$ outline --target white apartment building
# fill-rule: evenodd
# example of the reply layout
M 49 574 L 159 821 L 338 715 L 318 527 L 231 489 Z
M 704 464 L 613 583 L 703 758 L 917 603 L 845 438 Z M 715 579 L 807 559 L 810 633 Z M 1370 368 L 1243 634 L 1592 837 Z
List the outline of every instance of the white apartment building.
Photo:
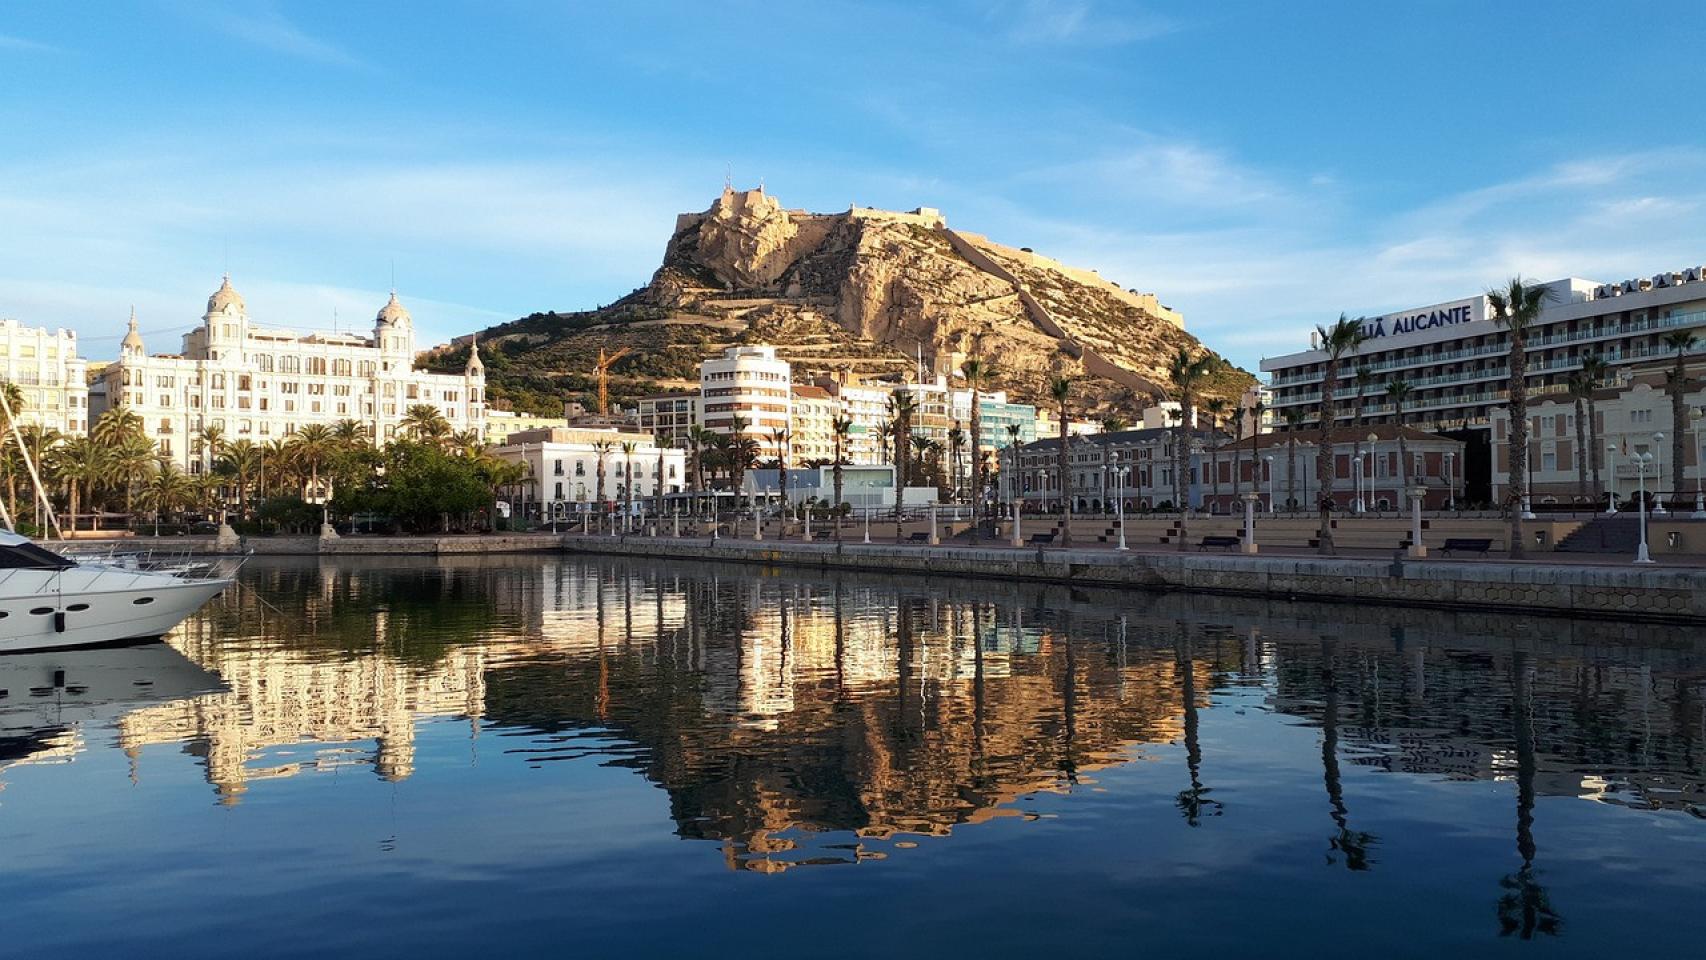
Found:
M 487 445 L 496 446 L 505 444 L 511 436 L 520 432 L 570 426 L 566 417 L 548 417 L 502 410 L 487 409 L 484 431 L 484 438 Z
M 833 378 L 823 377 L 815 384 L 830 394 L 838 403 L 842 412 L 850 421 L 847 457 L 851 464 L 878 464 L 883 462 L 881 446 L 880 428 L 888 419 L 891 390 L 885 387 L 851 383 Z
M 642 398 L 636 404 L 636 415 L 641 430 L 663 439 L 666 443 L 677 446 L 687 446 L 688 436 L 694 427 L 701 425 L 701 396 L 699 392 L 666 394 Z
M 20 425 L 34 424 L 70 435 L 87 433 L 90 418 L 86 360 L 78 356 L 75 331 L 27 327 L 12 319 L 0 318 L 0 380 L 17 385 L 23 397 L 23 407 L 13 411 Z
M 650 500 L 659 494 L 660 485 L 664 495 L 683 493 L 686 488 L 686 451 L 672 447 L 659 447 L 650 433 L 612 428 L 561 427 L 515 433 L 492 452 L 503 459 L 528 465 L 531 480 L 518 507 L 523 516 L 549 517 L 598 511 L 598 465 L 602 458 L 605 474 L 603 503 L 614 506 L 624 501 L 628 483 L 628 468 L 632 466 L 633 496 L 636 511 L 651 508 Z M 624 444 L 634 444 L 631 454 L 624 450 Z
M 835 453 L 833 422 L 840 414 L 840 403 L 823 388 L 811 385 L 794 385 L 791 390 L 790 433 L 790 466 L 802 466 L 815 460 L 833 462 Z
M 726 349 L 722 357 L 705 361 L 701 366 L 701 418 L 705 430 L 727 435 L 733 433 L 733 419 L 739 417 L 746 421 L 742 434 L 757 441 L 760 459 L 774 459 L 778 454 L 772 438 L 773 431 L 790 429 L 791 365 L 777 356 L 775 348 L 770 346 L 737 346 Z
M 306 335 L 252 324 L 243 299 L 227 278 L 209 299 L 201 324 L 183 337 L 182 354 L 149 356 L 133 317 L 118 360 L 101 371 L 107 402 L 135 412 L 162 454 L 192 473 L 202 472 L 212 460 L 196 438 L 205 427 L 220 427 L 227 442 L 246 440 L 259 444 L 285 439 L 303 423 L 331 424 L 348 419 L 363 423 L 376 444 L 395 440 L 406 413 L 416 404 L 436 408 L 455 430 L 482 431 L 486 420 L 484 372 L 477 349 L 472 351 L 463 374 L 440 374 L 415 370 L 415 335 L 411 316 L 394 294 L 378 312 L 372 338 L 346 333 Z

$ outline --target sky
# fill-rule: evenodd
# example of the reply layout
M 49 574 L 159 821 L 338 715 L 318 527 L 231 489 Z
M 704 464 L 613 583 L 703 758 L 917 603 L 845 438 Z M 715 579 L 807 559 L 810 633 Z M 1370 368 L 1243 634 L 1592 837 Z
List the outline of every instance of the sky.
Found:
M 806 209 L 939 207 L 954 226 L 1027 247 L 1160 296 L 1204 342 L 1243 365 L 1303 348 L 1315 323 L 1468 297 L 1514 275 L 1611 281 L 1706 263 L 1706 141 L 1699 5 L 1687 2 L 1112 2 L 1092 0 L 955 0 L 899 2 L 587 2 L 418 0 L 405 4 L 148 0 L 78 4 L 0 0 L 0 316 L 79 331 L 84 355 L 111 358 L 134 304 L 150 352 L 174 351 L 227 270 L 256 322 L 298 329 L 367 329 L 393 284 L 414 315 L 423 345 L 539 310 L 593 309 L 649 281 L 679 212 L 707 208 L 727 178 Z

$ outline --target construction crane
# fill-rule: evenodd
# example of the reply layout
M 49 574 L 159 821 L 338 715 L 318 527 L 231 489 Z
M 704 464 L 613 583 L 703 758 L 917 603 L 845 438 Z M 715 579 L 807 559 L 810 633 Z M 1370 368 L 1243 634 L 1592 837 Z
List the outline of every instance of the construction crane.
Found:
M 616 362 L 632 352 L 631 348 L 623 347 L 610 354 L 601 346 L 595 368 L 595 373 L 597 380 L 597 398 L 600 417 L 609 417 L 608 376 L 610 367 Z

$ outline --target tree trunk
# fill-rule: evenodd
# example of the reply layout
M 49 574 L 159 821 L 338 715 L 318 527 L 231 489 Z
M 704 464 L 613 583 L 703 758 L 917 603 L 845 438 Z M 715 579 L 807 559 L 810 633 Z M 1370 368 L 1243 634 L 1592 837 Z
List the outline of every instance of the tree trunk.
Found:
M 1509 486 L 1510 534 L 1509 556 L 1514 559 L 1524 557 L 1522 506 L 1526 491 L 1529 429 L 1527 419 L 1525 334 L 1513 328 L 1511 332 L 1511 347 L 1508 365 L 1510 374 L 1508 404 L 1511 431 L 1508 482 Z
M 1318 541 L 1320 553 L 1330 555 L 1334 553 L 1331 525 L 1331 505 L 1336 464 L 1331 438 L 1336 412 L 1334 404 L 1334 382 L 1337 376 L 1337 362 L 1331 359 L 1327 362 L 1321 389 L 1321 413 L 1320 434 L 1317 456 L 1317 468 L 1319 520 Z
M 1604 493 L 1604 485 L 1602 476 L 1603 464 L 1603 455 L 1597 421 L 1597 406 L 1595 398 L 1590 394 L 1587 399 L 1588 454 L 1590 459 L 1592 496 L 1596 506 Z
M 1398 467 L 1399 493 L 1397 500 L 1398 507 L 1401 512 L 1407 498 L 1409 462 L 1407 456 L 1407 445 L 1403 434 L 1401 402 L 1394 400 L 1394 417 L 1395 431 L 1398 441 L 1399 460 Z
M 1287 506 L 1289 510 L 1296 504 L 1296 440 L 1294 433 L 1288 433 L 1287 471 Z
M 1671 389 L 1672 420 L 1671 447 L 1672 482 L 1670 496 L 1673 505 L 1681 494 L 1685 483 L 1684 442 L 1688 426 L 1685 400 L 1687 386 L 1684 356 L 1680 350 L 1674 368 Z
M 842 461 L 843 457 L 842 440 L 839 432 L 836 436 L 834 449 L 835 459 L 832 472 L 834 500 L 833 511 L 834 537 L 838 543 L 842 538 L 841 514 L 843 502 L 843 470 Z
M 1072 547 L 1072 529 L 1073 507 L 1070 483 L 1069 443 L 1070 439 L 1066 406 L 1063 404 L 1060 411 L 1060 438 L 1059 469 L 1063 506 L 1064 524 L 1062 540 L 1063 547 Z
M 972 542 L 976 544 L 978 536 L 984 486 L 984 473 L 981 452 L 981 428 L 980 391 L 975 383 L 972 388 L 971 409 L 971 437 L 970 441 L 971 461 L 971 488 L 970 495 L 972 511 Z
M 1587 425 L 1585 421 L 1584 400 L 1579 394 L 1575 399 L 1576 455 L 1578 499 L 1588 502 L 1589 494 L 1588 471 L 1588 459 L 1590 452 L 1585 439 Z

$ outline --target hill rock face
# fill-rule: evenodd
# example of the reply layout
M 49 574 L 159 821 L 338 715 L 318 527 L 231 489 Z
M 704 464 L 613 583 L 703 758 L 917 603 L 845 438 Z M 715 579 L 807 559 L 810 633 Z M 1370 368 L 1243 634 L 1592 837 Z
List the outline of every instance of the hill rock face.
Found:
M 1026 401 L 1043 400 L 1047 378 L 1056 371 L 1086 377 L 1079 395 L 1092 413 L 1130 413 L 1167 389 L 1165 363 L 1180 345 L 1202 351 L 1177 314 L 1146 295 L 1041 256 L 949 228 L 940 213 L 925 207 L 905 214 L 857 207 L 834 215 L 788 210 L 765 192 L 726 190 L 705 212 L 680 215 L 660 266 L 648 285 L 607 308 L 580 314 L 537 314 L 483 333 L 494 396 L 528 408 L 533 392 L 582 389 L 599 347 L 631 346 L 636 355 L 615 367 L 611 388 L 617 398 L 696 383 L 696 364 L 733 343 L 772 343 L 799 370 L 869 374 L 904 372 L 954 373 L 968 356 L 982 356 L 996 365 L 995 385 Z M 1249 374 L 1220 361 L 1203 392 L 1234 398 L 1254 380 Z

